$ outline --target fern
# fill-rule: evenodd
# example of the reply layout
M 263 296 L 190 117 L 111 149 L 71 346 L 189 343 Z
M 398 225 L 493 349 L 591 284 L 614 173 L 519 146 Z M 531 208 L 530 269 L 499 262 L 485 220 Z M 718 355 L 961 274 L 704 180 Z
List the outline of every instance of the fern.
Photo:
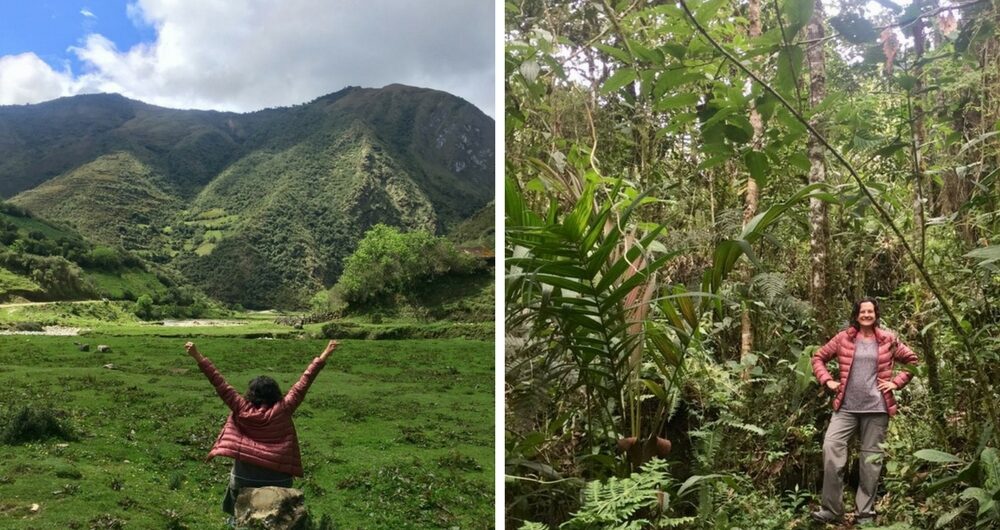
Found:
M 727 208 L 717 212 L 715 221 L 718 233 L 728 235 L 735 237 L 739 234 L 743 227 L 743 209 Z
M 754 276 L 751 281 L 754 289 L 762 294 L 763 298 L 769 303 L 773 303 L 776 301 L 785 297 L 787 293 L 787 286 L 784 274 L 775 272 L 761 273 Z
M 716 421 L 719 423 L 726 426 L 735 428 L 761 436 L 765 435 L 765 430 L 756 425 L 741 422 L 731 417 L 725 416 Z
M 583 491 L 583 504 L 570 520 L 559 527 L 564 530 L 595 530 L 599 529 L 628 530 L 641 530 L 648 527 L 667 528 L 689 525 L 696 521 L 696 517 L 670 517 L 671 504 L 683 496 L 677 488 L 678 484 L 667 472 L 667 462 L 660 459 L 653 459 L 645 465 L 644 469 L 627 478 L 611 478 L 604 482 L 594 481 L 587 484 Z M 694 489 L 686 489 L 685 494 Z M 540 526 L 533 529 L 540 530 Z

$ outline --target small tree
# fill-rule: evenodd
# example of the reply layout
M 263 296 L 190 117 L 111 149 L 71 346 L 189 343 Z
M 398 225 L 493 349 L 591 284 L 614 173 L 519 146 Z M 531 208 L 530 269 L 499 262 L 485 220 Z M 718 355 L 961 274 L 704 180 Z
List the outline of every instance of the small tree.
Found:
M 344 271 L 337 284 L 337 292 L 348 302 L 365 302 L 389 295 L 406 291 L 417 283 L 452 272 L 464 272 L 471 268 L 470 260 L 464 259 L 451 242 L 424 231 L 402 232 L 395 228 L 379 224 L 372 227 L 360 242 L 357 249 L 346 261 Z
M 147 294 L 143 294 L 136 300 L 134 312 L 138 317 L 144 320 L 149 320 L 153 318 L 154 307 L 152 298 Z

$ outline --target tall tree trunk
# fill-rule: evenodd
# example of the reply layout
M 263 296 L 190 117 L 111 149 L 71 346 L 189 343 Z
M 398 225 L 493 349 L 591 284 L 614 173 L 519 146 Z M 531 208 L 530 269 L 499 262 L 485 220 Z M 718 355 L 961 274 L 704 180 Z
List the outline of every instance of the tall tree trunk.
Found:
M 926 207 L 924 190 L 926 162 L 921 150 L 926 141 L 925 118 L 923 100 L 923 67 L 921 63 L 926 50 L 925 26 L 922 19 L 918 19 L 911 27 L 914 44 L 914 66 L 912 73 L 916 80 L 912 91 L 908 98 L 910 103 L 912 174 L 914 185 L 914 200 L 915 224 L 920 245 L 919 253 L 921 264 L 925 262 L 926 242 Z M 935 343 L 934 331 L 931 327 L 921 334 L 921 344 L 928 369 L 928 383 L 936 419 L 940 427 L 945 428 L 944 409 L 940 401 L 941 387 Z M 925 330 L 928 315 L 927 311 L 919 311 L 914 315 L 916 331 Z M 925 307 L 931 296 L 922 288 L 916 295 L 921 298 L 920 306 Z M 919 273 L 915 271 L 915 283 L 919 286 Z
M 925 258 L 926 238 L 926 221 L 924 183 L 925 164 L 921 151 L 925 140 L 924 111 L 921 100 L 923 88 L 923 68 L 920 62 L 924 55 L 926 42 L 924 31 L 924 25 L 922 19 L 917 19 L 911 27 L 914 40 L 914 66 L 912 72 L 915 82 L 912 90 L 907 96 L 911 126 L 911 141 L 912 175 L 914 186 L 914 198 L 913 203 L 919 248 L 918 253 L 922 264 Z
M 826 203 L 818 199 L 810 198 L 810 224 L 811 228 L 810 249 L 811 268 L 810 285 L 810 300 L 826 333 L 833 332 L 832 320 L 829 313 L 828 273 L 827 269 L 829 241 L 829 233 Z M 826 90 L 825 60 L 823 43 L 824 33 L 823 20 L 825 19 L 822 1 L 816 0 L 813 15 L 805 29 L 807 42 L 806 57 L 809 70 L 809 104 L 814 108 L 818 107 L 825 98 Z M 810 163 L 809 183 L 826 182 L 824 146 L 811 134 L 807 144 L 807 152 Z M 815 114 L 811 119 L 811 125 L 821 134 L 825 134 L 824 120 L 821 114 Z
M 740 357 L 741 361 L 753 350 L 753 329 L 749 304 L 744 304 L 742 309 L 741 322 L 741 338 Z M 743 228 L 757 213 L 759 198 L 758 184 L 753 176 L 749 175 L 747 180 L 743 216 Z M 761 36 L 760 0 L 749 0 L 748 12 L 749 26 L 748 33 L 751 40 Z M 753 128 L 752 149 L 759 152 L 762 148 L 763 132 L 762 118 L 755 105 L 751 105 L 749 120 Z M 744 270 L 745 278 L 749 281 L 749 273 Z

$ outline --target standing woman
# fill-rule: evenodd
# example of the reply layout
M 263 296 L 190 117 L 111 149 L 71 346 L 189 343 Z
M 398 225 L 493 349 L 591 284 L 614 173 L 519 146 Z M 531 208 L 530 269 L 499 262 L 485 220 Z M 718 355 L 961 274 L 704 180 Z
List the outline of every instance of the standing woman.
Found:
M 833 403 L 834 412 L 825 435 L 823 447 L 824 473 L 822 499 L 822 509 L 811 514 L 813 520 L 824 523 L 836 523 L 843 517 L 843 477 L 847 459 L 847 444 L 857 430 L 860 434 L 860 479 L 856 496 L 857 524 L 874 522 L 874 499 L 882 464 L 882 451 L 879 445 L 884 441 L 890 417 L 896 414 L 897 408 L 892 392 L 906 385 L 912 376 L 908 370 L 893 374 L 894 363 L 916 364 L 917 356 L 891 332 L 879 327 L 879 308 L 875 298 L 863 298 L 854 304 L 849 327 L 841 331 L 815 353 L 812 359 L 813 370 L 820 384 L 835 392 Z M 839 378 L 835 381 L 825 366 L 835 355 L 839 366 Z
M 275 380 L 267 376 L 259 376 L 250 381 L 246 394 L 242 395 L 229 385 L 211 362 L 199 352 L 193 342 L 187 342 L 184 346 L 188 354 L 193 357 L 231 413 L 210 452 L 207 459 L 219 456 L 234 458 L 230 480 L 223 503 L 223 511 L 232 516 L 240 488 L 272 486 L 291 487 L 293 476 L 303 476 L 299 444 L 292 418 L 293 413 L 303 400 L 307 391 L 333 351 L 339 344 L 332 339 L 321 354 L 313 360 L 297 382 L 283 396 Z

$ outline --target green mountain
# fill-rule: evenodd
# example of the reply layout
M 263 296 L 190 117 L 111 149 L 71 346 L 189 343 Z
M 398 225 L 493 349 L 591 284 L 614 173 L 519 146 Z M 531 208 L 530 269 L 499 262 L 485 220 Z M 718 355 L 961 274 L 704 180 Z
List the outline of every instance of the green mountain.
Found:
M 77 96 L 35 105 L 0 107 L 0 193 L 40 217 L 68 223 L 92 239 L 179 270 L 190 282 L 217 299 L 250 307 L 283 307 L 303 305 L 315 291 L 333 284 L 365 230 L 377 223 L 447 235 L 494 199 L 494 121 L 460 98 L 434 90 L 392 85 L 379 89 L 348 88 L 296 107 L 269 109 L 247 114 L 166 109 L 108 94 Z
M 188 306 L 194 302 L 195 293 L 177 286 L 175 280 L 133 255 L 95 244 L 69 227 L 56 225 L 34 217 L 28 212 L 10 204 L 0 203 L 0 303 L 15 300 L 44 301 L 100 298 L 133 300 L 144 294 L 162 304 L 181 305 Z

